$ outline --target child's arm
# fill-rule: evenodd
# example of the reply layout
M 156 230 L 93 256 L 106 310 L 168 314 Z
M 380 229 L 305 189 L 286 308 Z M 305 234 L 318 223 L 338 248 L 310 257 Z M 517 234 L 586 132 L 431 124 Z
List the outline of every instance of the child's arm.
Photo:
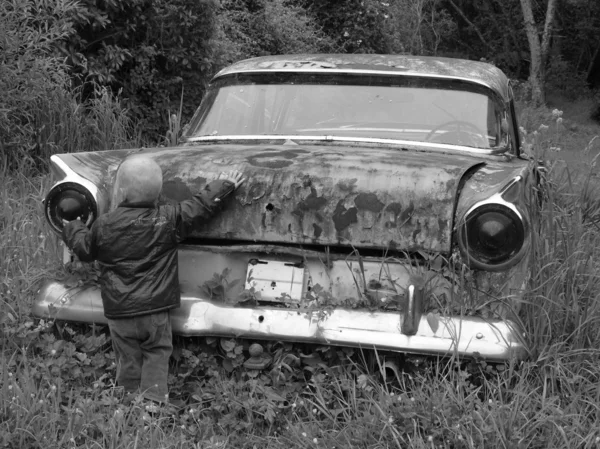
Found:
M 96 247 L 94 243 L 93 232 L 94 228 L 90 229 L 88 227 L 92 219 L 91 214 L 87 222 L 84 224 L 79 218 L 69 222 L 63 220 L 64 226 L 62 232 L 62 238 L 65 243 L 75 254 L 81 261 L 89 262 L 95 259 L 96 255 Z
M 179 203 L 177 217 L 177 240 L 184 240 L 194 229 L 212 217 L 221 208 L 224 199 L 242 184 L 245 180 L 240 172 L 236 171 L 232 171 L 228 173 L 221 173 L 218 179 L 208 184 L 190 199 Z

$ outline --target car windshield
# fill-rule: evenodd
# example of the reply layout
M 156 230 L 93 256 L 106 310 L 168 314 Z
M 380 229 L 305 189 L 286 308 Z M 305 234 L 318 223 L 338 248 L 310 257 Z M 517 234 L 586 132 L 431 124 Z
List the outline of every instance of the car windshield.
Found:
M 189 141 L 210 136 L 330 136 L 348 138 L 381 139 L 434 143 L 488 149 L 506 145 L 506 137 L 502 125 L 503 112 L 501 103 L 490 96 L 487 89 L 467 82 L 403 76 L 285 74 L 257 74 L 228 77 L 213 84 L 192 121 L 186 136 Z

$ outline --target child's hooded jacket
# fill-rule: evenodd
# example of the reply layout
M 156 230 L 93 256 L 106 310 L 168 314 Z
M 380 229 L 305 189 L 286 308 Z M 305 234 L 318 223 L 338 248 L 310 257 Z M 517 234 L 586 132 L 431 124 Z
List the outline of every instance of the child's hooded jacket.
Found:
M 234 184 L 224 179 L 212 182 L 190 199 L 174 205 L 156 205 L 152 203 L 121 203 L 115 210 L 100 216 L 89 229 L 79 219 L 66 224 L 63 230 L 63 240 L 81 261 L 97 260 L 100 270 L 99 280 L 105 316 L 110 319 L 125 318 L 150 314 L 178 307 L 181 301 L 180 296 L 177 255 L 177 244 L 184 239 L 199 225 L 209 220 L 220 207 L 222 199 L 234 190 Z

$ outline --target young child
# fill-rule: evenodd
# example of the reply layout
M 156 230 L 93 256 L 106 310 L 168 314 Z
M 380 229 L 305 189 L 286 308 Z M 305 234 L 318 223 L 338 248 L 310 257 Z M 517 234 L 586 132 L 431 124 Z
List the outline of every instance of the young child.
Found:
M 137 156 L 125 161 L 118 168 L 115 185 L 116 209 L 98 217 L 90 229 L 80 219 L 65 223 L 62 236 L 68 247 L 83 261 L 97 260 L 100 268 L 99 280 L 104 311 L 108 322 L 117 364 L 117 382 L 128 393 L 141 392 L 145 398 L 158 402 L 168 402 L 167 378 L 169 358 L 172 352 L 172 336 L 169 310 L 180 305 L 177 244 L 220 209 L 223 200 L 245 181 L 238 171 L 222 173 L 218 179 L 208 184 L 190 199 L 175 205 L 156 206 L 162 187 L 162 170 L 151 158 Z

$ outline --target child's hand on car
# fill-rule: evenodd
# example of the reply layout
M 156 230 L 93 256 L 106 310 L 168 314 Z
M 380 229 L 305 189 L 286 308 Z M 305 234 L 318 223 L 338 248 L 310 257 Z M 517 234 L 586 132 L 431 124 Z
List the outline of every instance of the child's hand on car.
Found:
M 245 180 L 242 173 L 236 170 L 233 170 L 227 173 L 223 172 L 219 175 L 218 179 L 225 180 L 232 182 L 234 185 L 234 189 L 237 189 Z

